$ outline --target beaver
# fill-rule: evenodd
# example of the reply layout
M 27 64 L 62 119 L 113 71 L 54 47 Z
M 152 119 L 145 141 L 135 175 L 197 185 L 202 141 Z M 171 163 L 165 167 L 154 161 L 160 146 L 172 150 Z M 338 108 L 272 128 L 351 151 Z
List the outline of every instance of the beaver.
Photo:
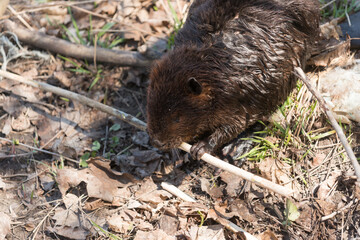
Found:
M 270 114 L 285 100 L 296 83 L 295 66 L 304 67 L 311 45 L 318 33 L 319 21 L 319 9 L 315 0 L 195 0 L 189 10 L 188 18 L 176 36 L 174 48 L 152 66 L 147 94 L 147 120 L 148 132 L 154 146 L 164 150 L 178 147 L 182 141 L 195 143 L 191 149 L 191 155 L 198 160 L 205 152 L 212 153 L 235 137 L 250 125 Z

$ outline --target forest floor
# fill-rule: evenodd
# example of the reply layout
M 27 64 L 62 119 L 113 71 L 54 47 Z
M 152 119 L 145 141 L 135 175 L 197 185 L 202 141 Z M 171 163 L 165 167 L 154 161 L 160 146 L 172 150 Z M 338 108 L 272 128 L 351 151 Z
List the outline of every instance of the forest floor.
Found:
M 296 191 L 296 199 L 288 200 L 279 195 L 201 161 L 193 161 L 188 154 L 179 150 L 166 153 L 152 147 L 147 133 L 102 111 L 54 93 L 3 77 L 0 81 L 0 239 L 170 239 L 218 240 L 225 239 L 251 239 L 250 235 L 236 232 L 224 227 L 230 222 L 259 239 L 360 239 L 360 208 L 354 185 L 356 180 L 353 168 L 336 134 L 314 98 L 301 82 L 268 123 L 260 123 L 255 127 L 256 133 L 248 133 L 249 151 L 239 160 L 231 160 L 230 163 Z M 150 65 L 142 62 L 135 67 L 112 63 L 93 61 L 61 54 L 59 49 L 48 50 L 25 41 L 18 42 L 7 26 L 10 20 L 19 29 L 43 33 L 78 45 L 143 53 L 147 58 L 156 59 L 171 48 L 174 35 L 186 16 L 190 2 L 183 0 L 170 1 L 134 0 L 115 1 L 109 0 L 69 1 L 11 0 L 8 8 L 0 19 L 1 34 L 0 39 L 2 70 L 77 93 L 125 112 L 146 122 L 146 92 Z M 341 125 L 357 157 L 360 155 L 360 124 L 353 121 L 343 121 Z M 185 202 L 162 188 L 163 181 L 172 184 L 196 200 L 196 202 Z M 309 73 L 320 87 L 322 73 L 316 68 Z M 360 54 L 352 52 L 355 56 L 354 65 Z

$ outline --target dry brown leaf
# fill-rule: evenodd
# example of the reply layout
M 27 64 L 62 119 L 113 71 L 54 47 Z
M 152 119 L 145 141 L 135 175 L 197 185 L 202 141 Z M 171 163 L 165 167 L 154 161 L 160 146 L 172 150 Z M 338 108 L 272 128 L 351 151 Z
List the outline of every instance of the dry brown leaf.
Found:
M 41 185 L 42 189 L 44 189 L 44 191 L 48 191 L 52 189 L 55 184 L 55 181 L 53 177 L 47 174 L 43 174 L 39 176 L 39 178 Z
M 144 220 L 138 219 L 137 228 L 143 231 L 150 231 L 154 230 L 154 226 L 150 223 L 149 224 L 149 219 Z
M 324 215 L 328 215 L 335 211 L 336 209 L 336 204 L 332 202 L 325 200 L 320 199 L 316 199 L 316 201 L 320 207 Z
M 116 163 L 120 168 L 123 172 L 135 172 L 136 175 L 143 178 L 149 176 L 159 169 L 163 156 L 154 150 L 141 150 L 136 149 L 129 151 L 134 155 L 130 156 L 124 154 L 117 157 Z
M 71 193 L 69 193 L 65 196 L 63 197 L 63 201 L 67 209 L 72 211 L 74 212 L 78 211 L 80 204 L 81 206 L 81 202 L 80 198 L 75 195 Z
M 200 203 L 196 202 L 197 203 L 185 202 L 181 202 L 178 207 L 181 214 L 185 216 L 190 215 L 194 213 L 198 213 L 198 211 L 204 212 L 206 215 L 208 211 L 208 208 L 204 205 Z
M 4 182 L 3 181 L 1 177 L 0 178 L 0 189 L 5 190 L 6 190 L 6 183 Z
M 4 125 L 1 131 L 3 134 L 7 136 L 8 135 L 9 135 L 12 130 L 11 123 L 11 116 L 9 116 L 7 120 L 6 120 Z
M 248 206 L 245 201 L 238 199 L 234 200 L 229 207 L 230 211 L 232 212 L 229 212 L 235 216 L 238 216 L 239 218 L 244 220 L 250 223 L 258 221 L 257 220 L 257 218 L 255 214 Z
M 204 226 L 200 227 L 192 225 L 186 235 L 192 240 L 210 240 L 208 239 L 215 240 L 225 240 L 224 230 L 223 226 L 219 225 Z
M 18 98 L 12 96 L 6 97 L 8 96 L 3 96 L 0 102 L 0 105 L 3 109 L 5 111 L 9 114 L 15 117 L 18 117 L 21 113 L 25 111 L 26 109 L 23 105 L 19 100 Z
M 130 221 L 124 221 L 124 219 L 119 215 L 111 215 L 107 220 L 108 225 L 109 223 L 109 228 L 113 231 L 120 233 L 125 234 L 129 232 L 134 228 L 134 224 Z
M 355 196 L 354 197 L 358 199 L 360 199 L 360 182 L 356 181 L 358 182 L 355 182 L 355 189 L 354 194 Z
M 108 221 L 111 225 L 114 230 L 119 231 L 123 233 L 125 233 L 135 227 L 140 230 L 145 231 L 150 231 L 154 230 L 154 226 L 148 221 L 152 218 L 151 217 L 148 211 L 143 211 L 143 214 L 141 215 L 137 212 L 132 210 L 126 209 L 113 217 L 108 218 Z M 150 209 L 150 211 L 152 210 L 154 209 Z
M 31 102 L 35 102 L 39 101 L 39 93 L 38 95 L 39 89 L 34 89 L 34 88 L 27 85 L 20 84 L 12 87 L 11 86 L 11 90 L 14 95 L 16 95 L 21 96 L 25 98 L 29 101 Z
M 80 198 L 73 194 L 69 193 L 64 196 L 63 197 L 63 201 L 65 205 L 66 209 L 60 208 L 55 209 L 55 213 L 53 217 L 54 220 L 56 220 L 56 226 L 78 227 L 81 227 L 81 223 L 79 221 L 78 213 L 79 207 L 81 203 Z
M 105 206 L 109 204 L 104 203 L 101 199 L 96 199 L 96 200 L 91 202 L 87 201 L 84 205 L 83 209 L 87 210 L 88 211 L 92 211 Z
M 271 158 L 267 157 L 269 158 L 266 158 L 260 162 L 259 167 L 262 176 L 276 183 L 281 184 L 287 183 L 289 184 L 283 186 L 290 188 L 291 189 L 295 189 L 293 183 L 291 183 L 291 179 L 288 174 L 286 170 L 290 169 L 290 166 L 282 161 L 278 161 L 275 159 Z
M 238 193 L 242 185 L 239 184 L 244 181 L 243 180 L 243 179 L 231 173 L 226 171 L 222 171 L 220 174 L 221 179 L 227 184 L 226 189 L 227 195 L 234 197 L 238 196 Z
M 320 184 L 320 186 L 317 192 L 317 195 L 319 199 L 324 200 L 328 199 L 329 196 L 328 195 L 330 191 L 333 187 L 335 183 L 336 183 L 339 176 L 341 176 L 341 172 L 339 171 L 332 171 L 330 177 Z
M 275 235 L 271 230 L 266 230 L 266 231 L 262 233 L 258 236 L 256 237 L 260 240 L 278 240 L 278 239 Z
M 21 74 L 22 76 L 22 77 L 31 79 L 37 76 L 38 76 L 38 72 L 36 68 L 34 68 L 36 67 L 32 68 L 29 70 L 25 71 Z
M 299 207 L 298 209 L 300 213 L 300 214 L 299 218 L 296 219 L 296 223 L 297 223 L 305 229 L 305 230 L 309 231 L 313 230 L 311 228 L 313 224 L 313 222 L 316 218 L 316 214 L 313 208 L 306 204 L 303 204 L 305 205 Z
M 148 179 L 144 180 L 140 188 L 135 194 L 135 195 L 139 201 L 147 202 L 155 204 L 158 204 L 171 197 L 173 196 L 168 192 L 164 190 L 157 190 L 157 185 L 153 182 L 152 178 L 146 178 Z
M 316 153 L 314 157 L 313 156 L 312 165 L 311 163 L 312 167 L 314 167 L 319 166 L 323 161 L 326 157 L 326 154 L 322 153 Z
M 137 16 L 142 23 L 148 20 L 149 18 L 149 14 L 147 10 L 143 9 L 142 9 L 138 12 Z
M 2 212 L 0 212 L 0 239 L 5 239 L 6 235 L 10 233 L 11 231 L 11 221 L 10 217 L 6 214 Z
M 221 198 L 219 197 L 223 196 L 223 191 L 225 187 L 226 186 L 222 186 L 218 187 L 214 185 L 216 184 L 211 184 L 208 179 L 204 178 L 200 178 L 201 184 L 201 190 L 207 193 L 213 198 Z
M 127 174 L 116 174 L 111 170 L 109 161 L 105 159 L 103 162 L 101 158 L 93 158 L 88 161 L 89 166 L 90 167 L 82 170 L 78 170 L 67 168 L 62 169 L 58 170 L 57 175 L 57 181 L 59 185 L 59 188 L 64 197 L 66 192 L 70 187 L 74 187 L 80 184 L 82 181 L 86 183 L 87 192 L 89 197 L 99 198 L 112 203 L 114 205 L 118 206 L 122 202 L 123 202 L 130 197 L 130 191 L 123 189 L 133 182 L 135 183 L 135 179 L 131 175 Z
M 111 16 L 114 15 L 117 9 L 117 1 L 104 1 L 106 2 L 101 2 L 97 7 L 95 11 L 97 13 L 103 13 L 107 14 Z
M 44 15 L 40 20 L 40 26 L 49 29 L 47 28 L 52 28 L 57 25 L 64 24 L 68 23 L 71 19 L 69 15 Z
M 159 221 L 159 228 L 169 235 L 172 236 L 174 236 L 176 232 L 177 231 L 179 226 L 179 222 L 178 218 L 177 218 L 166 214 L 162 215 Z
M 12 129 L 19 132 L 27 130 L 29 130 L 31 126 L 29 118 L 24 114 L 20 114 L 18 118 L 13 119 L 12 124 Z
M 176 237 L 174 236 L 170 236 L 168 235 L 163 231 L 159 229 L 151 232 L 140 231 L 142 230 L 136 232 L 136 234 L 134 240 L 176 240 Z
M 59 226 L 64 226 L 76 228 L 74 227 L 80 227 L 80 225 L 77 213 L 75 213 L 69 209 L 67 209 L 57 208 L 53 217 L 51 218 L 55 220 L 56 220 L 56 225 Z
M 34 230 L 36 226 L 35 225 L 34 223 L 26 223 L 24 226 L 24 227 L 26 230 L 26 231 L 30 232 Z
M 65 194 L 67 195 L 63 197 L 63 201 L 65 205 L 66 209 L 60 208 L 55 208 L 55 213 L 52 219 L 56 221 L 54 227 L 48 230 L 53 231 L 62 236 L 67 237 L 71 239 L 84 239 L 83 237 L 88 235 L 90 233 L 89 230 L 92 226 L 89 221 L 85 220 L 81 214 L 79 209 L 81 204 L 81 199 L 72 193 Z M 69 234 L 73 231 L 73 235 Z
M 86 239 L 88 235 L 90 232 L 81 228 L 77 227 L 74 228 L 70 227 L 56 226 L 54 227 L 48 227 L 47 229 L 52 232 L 54 232 L 59 235 L 70 239 L 81 240 Z
M 70 87 L 72 83 L 72 82 L 69 78 L 69 76 L 68 78 L 69 73 L 64 71 L 55 71 L 53 74 L 55 78 L 59 80 L 65 87 Z

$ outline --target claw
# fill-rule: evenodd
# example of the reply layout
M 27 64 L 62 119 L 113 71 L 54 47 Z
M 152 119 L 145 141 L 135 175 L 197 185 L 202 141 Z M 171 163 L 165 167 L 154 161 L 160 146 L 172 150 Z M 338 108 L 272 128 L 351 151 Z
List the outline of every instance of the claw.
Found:
M 193 159 L 200 160 L 202 156 L 206 153 L 211 153 L 213 149 L 211 147 L 207 141 L 199 141 L 192 146 L 190 150 L 190 153 Z

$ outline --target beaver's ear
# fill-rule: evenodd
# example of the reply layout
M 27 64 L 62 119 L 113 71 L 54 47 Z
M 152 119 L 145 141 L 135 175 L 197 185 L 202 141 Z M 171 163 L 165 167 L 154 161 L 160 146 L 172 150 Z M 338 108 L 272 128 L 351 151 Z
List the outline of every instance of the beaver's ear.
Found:
M 200 95 L 202 92 L 202 87 L 201 83 L 200 83 L 193 77 L 192 77 L 188 79 L 187 84 L 188 87 L 191 93 L 193 93 L 195 95 Z

